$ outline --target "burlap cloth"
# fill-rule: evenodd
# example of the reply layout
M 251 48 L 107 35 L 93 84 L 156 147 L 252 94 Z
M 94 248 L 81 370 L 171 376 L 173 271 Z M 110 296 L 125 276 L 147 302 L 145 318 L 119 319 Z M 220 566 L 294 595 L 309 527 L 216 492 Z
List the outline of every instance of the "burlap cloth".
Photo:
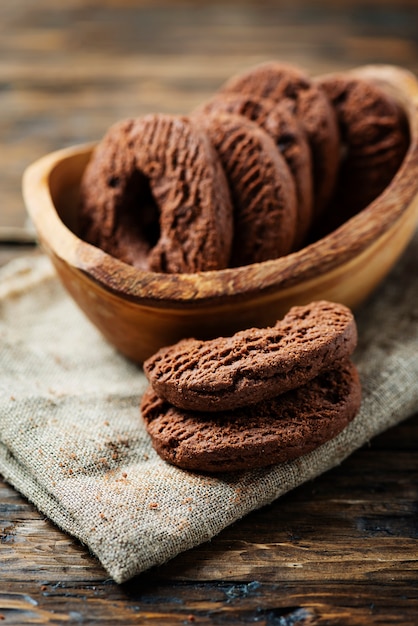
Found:
M 183 471 L 164 463 L 154 452 L 140 420 L 138 404 L 146 383 L 142 371 L 119 355 L 102 338 L 64 292 L 46 258 L 26 259 L 11 263 L 0 271 L 0 470 L 5 478 L 60 527 L 80 539 L 98 558 L 115 581 L 121 582 L 156 564 L 160 564 L 181 552 L 209 539 L 230 523 L 339 463 L 373 436 L 413 414 L 418 408 L 418 291 L 416 287 L 418 264 L 418 240 L 417 236 L 385 282 L 357 314 L 359 345 L 355 355 L 363 385 L 362 410 L 344 432 L 317 450 L 293 462 L 258 471 L 209 477 Z

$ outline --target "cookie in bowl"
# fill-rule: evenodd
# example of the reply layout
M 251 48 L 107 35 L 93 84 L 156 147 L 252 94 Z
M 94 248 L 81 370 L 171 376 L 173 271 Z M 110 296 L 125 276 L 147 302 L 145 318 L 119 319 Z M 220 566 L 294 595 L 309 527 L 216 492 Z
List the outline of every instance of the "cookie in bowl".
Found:
M 190 273 L 224 268 L 228 265 L 232 238 L 232 211 L 229 191 L 224 172 L 217 154 L 207 137 L 190 118 L 154 114 L 119 122 L 110 129 L 97 147 L 82 177 L 80 191 L 79 228 L 81 236 L 87 241 L 115 257 L 138 268 L 153 272 Z

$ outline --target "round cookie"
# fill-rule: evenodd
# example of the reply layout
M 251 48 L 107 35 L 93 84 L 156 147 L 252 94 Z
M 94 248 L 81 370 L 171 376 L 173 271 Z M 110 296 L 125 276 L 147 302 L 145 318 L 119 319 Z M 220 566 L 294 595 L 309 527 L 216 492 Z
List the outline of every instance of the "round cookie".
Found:
M 185 339 L 170 347 L 161 349 L 144 363 L 144 371 L 151 385 L 159 396 L 179 408 L 200 411 L 223 411 L 256 403 L 264 399 L 271 398 L 306 383 L 323 371 L 330 368 L 336 360 L 347 358 L 354 350 L 357 340 L 356 325 L 351 311 L 343 305 L 324 301 L 318 301 L 308 305 L 293 307 L 274 327 L 245 329 L 231 336 L 207 340 Z
M 297 224 L 293 249 L 298 249 L 303 243 L 311 223 L 313 207 L 313 187 L 311 154 L 308 142 L 303 129 L 293 113 L 293 103 L 287 99 L 277 103 L 270 99 L 236 93 L 221 93 L 216 95 L 197 109 L 195 114 L 202 115 L 216 115 L 226 113 L 242 115 L 255 122 L 271 136 L 287 163 L 295 183 L 297 206 Z
M 345 157 L 342 163 L 336 194 L 329 211 L 329 217 L 333 228 L 344 222 L 371 202 L 387 187 L 398 169 L 405 155 L 408 145 L 408 134 L 405 114 L 397 103 L 373 82 L 345 74 L 333 74 L 318 80 L 318 85 L 326 92 L 336 111 Z
M 228 186 L 218 156 L 206 135 L 193 121 L 183 117 L 155 114 L 120 122 L 113 126 L 98 145 L 85 171 L 81 185 L 80 234 L 84 239 L 120 259 L 141 269 L 169 273 L 214 270 L 226 267 L 229 262 L 232 239 L 232 208 Z
M 292 249 L 296 228 L 297 208 L 295 186 L 288 166 L 269 135 L 255 123 L 241 115 L 223 114 L 202 116 L 200 120 L 219 157 L 226 175 L 233 204 L 234 232 L 230 265 L 234 267 L 264 261 L 288 254 Z
M 346 360 L 318 376 L 306 385 L 269 400 L 233 411 L 220 413 L 199 413 L 176 408 L 158 397 L 150 386 L 144 394 L 141 405 L 142 416 L 155 449 L 163 459 L 184 469 L 208 472 L 221 472 L 253 469 L 292 460 L 313 450 L 334 437 L 346 427 L 359 410 L 361 398 L 361 386 L 355 366 Z
M 284 99 L 288 99 L 293 102 L 293 110 L 307 136 L 312 153 L 314 194 L 314 212 L 316 217 L 324 211 L 333 193 L 336 183 L 340 157 L 339 133 L 335 113 L 328 98 L 323 90 L 310 79 L 304 72 L 297 68 L 289 65 L 276 62 L 266 62 L 228 80 L 221 89 L 221 93 L 238 93 L 270 99 L 277 103 Z

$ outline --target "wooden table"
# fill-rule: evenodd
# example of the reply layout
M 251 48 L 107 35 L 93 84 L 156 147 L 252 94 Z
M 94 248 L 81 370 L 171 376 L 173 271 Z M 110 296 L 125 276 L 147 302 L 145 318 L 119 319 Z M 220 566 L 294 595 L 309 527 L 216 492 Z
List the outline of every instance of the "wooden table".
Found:
M 417 415 L 352 455 L 344 464 L 226 529 L 213 540 L 123 585 L 116 585 L 83 546 L 57 529 L 8 485 L 0 480 L 0 619 L 6 624 L 142 624 L 250 624 L 289 626 L 299 624 L 418 624 L 418 504 Z M 302 65 L 314 74 L 378 62 L 402 65 L 418 74 L 418 6 L 415 0 L 342 1 L 242 2 L 217 3 L 68 0 L 7 0 L 0 2 L 0 232 L 3 240 L 18 240 L 29 231 L 20 190 L 21 171 L 33 160 L 54 149 L 99 138 L 111 123 L 123 117 L 154 111 L 186 113 L 212 93 L 226 77 L 255 63 L 274 58 Z M 22 254 L 39 254 L 33 246 L 0 245 L 0 264 Z

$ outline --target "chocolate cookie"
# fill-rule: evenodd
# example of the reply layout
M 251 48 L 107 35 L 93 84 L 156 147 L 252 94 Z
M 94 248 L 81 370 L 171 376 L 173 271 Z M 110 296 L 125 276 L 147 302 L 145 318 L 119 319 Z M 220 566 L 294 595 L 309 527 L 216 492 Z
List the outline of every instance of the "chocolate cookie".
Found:
M 206 135 L 195 123 L 187 118 L 156 114 L 120 122 L 112 127 L 97 147 L 87 167 L 81 184 L 80 233 L 84 239 L 120 259 L 142 269 L 161 272 L 193 272 L 225 268 L 229 262 L 232 238 L 232 207 L 226 179 L 217 154 Z
M 211 472 L 220 472 L 252 469 L 292 460 L 313 450 L 334 437 L 354 418 L 359 409 L 361 398 L 361 389 L 357 371 L 352 363 L 345 361 L 324 372 L 306 385 L 274 398 L 243 408 L 221 413 L 199 413 L 176 408 L 158 397 L 150 386 L 144 394 L 141 405 L 142 416 L 155 449 L 163 459 L 184 469 Z
M 335 361 L 348 357 L 354 350 L 357 339 L 356 325 L 351 311 L 343 305 L 321 301 L 291 308 L 287 315 L 274 326 L 262 329 L 252 328 L 241 331 L 230 337 L 222 337 L 205 341 L 193 339 L 185 339 L 170 347 L 161 349 L 144 363 L 144 371 L 150 383 L 158 395 L 174 405 L 184 409 L 207 411 L 223 411 L 255 403 L 277 395 L 306 383 L 323 371 L 330 368 Z
M 300 124 L 293 113 L 293 102 L 287 99 L 277 103 L 270 99 L 236 93 L 219 93 L 196 110 L 196 115 L 216 115 L 226 113 L 241 115 L 255 122 L 271 136 L 287 163 L 295 183 L 297 206 L 297 224 L 293 248 L 298 249 L 303 243 L 311 223 L 313 207 L 313 186 L 311 153 L 306 136 Z
M 345 157 L 342 163 L 336 194 L 329 211 L 332 226 L 336 227 L 364 208 L 378 196 L 389 184 L 399 167 L 405 155 L 408 145 L 408 134 L 405 114 L 399 105 L 379 87 L 370 81 L 342 74 L 338 74 L 319 79 L 318 84 L 327 94 L 336 110 Z
M 234 232 L 230 265 L 234 267 L 276 258 L 291 252 L 296 230 L 296 198 L 295 185 L 286 162 L 277 150 L 273 140 L 256 124 L 241 115 L 223 114 L 203 116 L 200 120 L 218 154 L 226 175 L 232 200 L 234 220 Z
M 339 133 L 335 113 L 325 92 L 318 86 L 302 71 L 292 66 L 275 62 L 268 62 L 257 66 L 237 76 L 231 78 L 221 89 L 221 93 L 239 93 L 271 99 L 277 103 L 287 98 L 293 102 L 293 110 L 306 134 L 312 152 L 314 195 L 314 207 L 315 215 L 322 213 L 329 201 L 335 188 L 340 156 Z

